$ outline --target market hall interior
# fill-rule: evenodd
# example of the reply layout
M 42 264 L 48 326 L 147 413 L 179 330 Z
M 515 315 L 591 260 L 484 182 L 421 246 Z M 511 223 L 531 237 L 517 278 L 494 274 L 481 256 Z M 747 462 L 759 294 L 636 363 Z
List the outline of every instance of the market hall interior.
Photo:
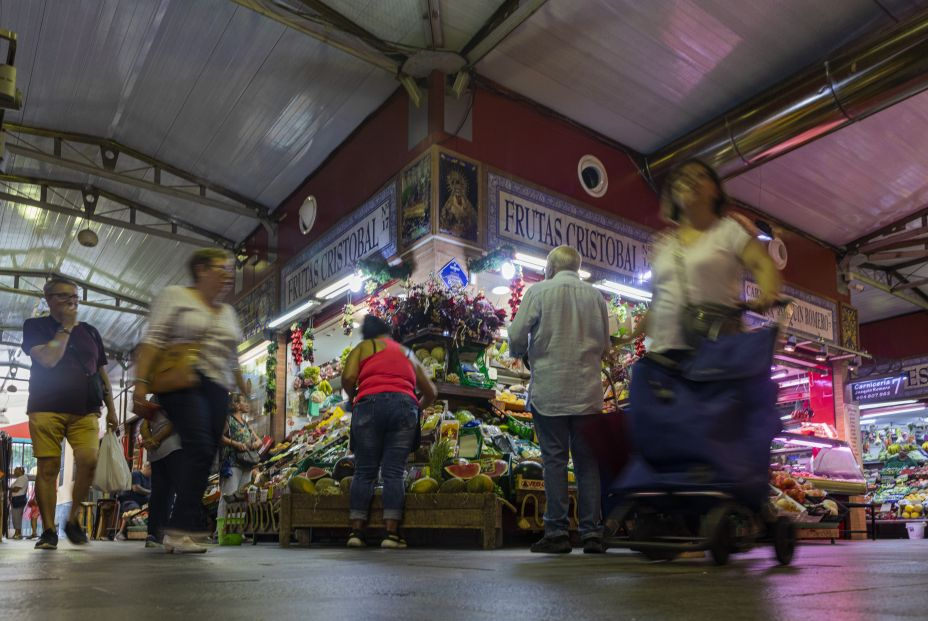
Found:
M 878 620 L 909 616 L 925 604 L 917 566 L 928 513 L 928 93 L 928 1 L 602 0 L 286 0 L 0 0 L 0 556 L 0 609 L 21 617 L 223 614 L 264 618 L 314 615 L 392 617 L 635 618 L 799 619 L 818 612 Z M 720 202 L 776 269 L 788 309 L 745 315 L 749 329 L 778 324 L 767 381 L 775 394 L 760 508 L 723 482 L 710 490 L 722 499 L 648 501 L 626 495 L 622 477 L 645 450 L 634 446 L 630 386 L 635 367 L 656 341 L 640 333 L 663 273 L 655 267 L 670 224 L 660 188 L 694 158 L 718 174 Z M 577 374 L 560 391 L 566 403 L 591 382 L 602 384 L 602 406 L 578 430 L 598 458 L 603 486 L 605 554 L 590 553 L 576 459 L 567 465 L 568 555 L 536 554 L 529 550 L 545 533 L 546 466 L 555 468 L 531 409 L 531 370 L 508 337 L 517 315 L 543 288 L 548 253 L 565 244 L 580 253 L 579 281 L 595 288 L 606 303 L 612 347 L 599 369 Z M 358 531 L 354 477 L 372 467 L 358 451 L 346 378 L 369 316 L 385 319 L 436 392 L 417 422 L 421 438 L 401 468 L 405 508 L 396 533 L 390 530 L 395 488 L 375 475 L 369 514 Z M 227 370 L 198 361 L 216 395 L 232 393 L 229 430 L 200 495 L 206 459 L 189 457 L 198 441 L 184 421 L 171 427 L 188 445 L 165 458 L 146 396 L 157 365 L 140 353 L 168 329 L 156 320 L 168 301 L 188 309 L 218 311 L 208 323 L 229 354 Z M 86 451 L 76 430 L 47 443 L 48 420 L 29 416 L 56 389 L 84 377 L 103 391 L 97 437 L 115 439 L 86 499 L 73 483 Z M 682 423 L 648 445 L 701 450 Z M 106 359 L 97 370 L 74 372 L 88 338 L 99 341 Z M 184 499 L 171 510 L 159 485 L 179 462 Z M 67 344 L 67 382 L 33 346 Z M 748 304 L 765 294 L 762 278 L 737 277 L 737 298 Z M 739 460 L 735 445 L 705 458 L 720 472 Z M 60 454 L 56 489 L 39 470 Z M 168 398 L 166 420 L 197 408 Z M 737 443 L 734 422 L 712 438 Z M 193 284 L 207 297 L 187 299 L 178 287 Z M 177 515 L 202 512 L 196 529 Z

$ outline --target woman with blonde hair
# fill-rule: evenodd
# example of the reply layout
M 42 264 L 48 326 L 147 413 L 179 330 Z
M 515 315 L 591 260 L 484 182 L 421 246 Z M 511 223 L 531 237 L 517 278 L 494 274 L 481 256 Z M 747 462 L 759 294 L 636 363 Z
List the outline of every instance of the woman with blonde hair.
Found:
M 247 387 L 238 365 L 237 346 L 242 340 L 242 332 L 234 309 L 221 301 L 232 289 L 234 281 L 233 257 L 226 250 L 208 248 L 195 251 L 188 264 L 193 286 L 169 286 L 153 300 L 147 330 L 136 355 L 136 376 L 133 399 L 134 407 L 141 411 L 151 407 L 147 400 L 153 364 L 161 351 L 177 343 L 197 343 L 199 352 L 195 366 L 199 381 L 195 387 L 158 394 L 157 399 L 181 440 L 181 467 L 187 476 L 176 482 L 176 499 L 172 513 L 168 520 L 163 541 L 166 552 L 192 553 L 207 551 L 191 537 L 207 535 L 202 503 L 211 465 L 218 448 L 229 411 L 229 394 L 236 386 L 247 395 Z

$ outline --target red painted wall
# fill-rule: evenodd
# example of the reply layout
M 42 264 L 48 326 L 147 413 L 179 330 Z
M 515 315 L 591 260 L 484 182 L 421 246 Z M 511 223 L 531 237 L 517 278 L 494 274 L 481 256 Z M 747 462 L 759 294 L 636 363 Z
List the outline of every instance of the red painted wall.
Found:
M 928 355 L 928 312 L 924 311 L 917 312 L 888 319 L 860 325 L 860 338 L 862 348 L 879 358 L 897 359 Z
M 408 163 L 434 142 L 492 167 L 559 193 L 574 201 L 654 229 L 665 227 L 658 217 L 658 198 L 642 177 L 629 155 L 587 130 L 554 116 L 531 104 L 485 88 L 478 88 L 473 105 L 473 141 L 461 139 L 437 131 L 413 151 L 407 149 L 407 97 L 401 88 L 376 112 L 330 157 L 328 161 L 285 201 L 276 215 L 281 218 L 278 246 L 281 265 L 337 222 L 338 218 L 356 208 Z M 791 256 L 784 275 L 788 282 L 816 294 L 838 300 L 836 259 L 833 252 L 798 235 L 786 232 L 785 239 Z M 609 179 L 609 189 L 605 196 L 597 199 L 587 194 L 581 186 L 577 173 L 578 160 L 585 154 L 595 155 L 604 163 Z M 313 231 L 305 237 L 299 233 L 295 214 L 308 194 L 316 195 L 320 209 Z M 266 246 L 266 235 L 259 229 L 248 244 L 248 248 L 261 254 Z M 431 84 L 430 109 L 441 91 L 440 81 Z M 249 289 L 262 274 L 246 273 L 245 290 Z M 433 126 L 441 117 L 436 110 L 430 110 Z
M 664 226 L 657 216 L 658 208 L 657 197 L 640 175 L 628 155 L 597 139 L 593 135 L 524 103 L 481 88 L 476 94 L 473 109 L 473 141 L 449 137 L 442 145 L 491 166 L 564 195 L 576 201 L 655 229 Z M 593 154 L 602 161 L 607 172 L 609 186 L 605 196 L 597 199 L 587 194 L 578 180 L 577 167 L 579 159 L 586 154 Z
M 529 181 L 558 192 L 576 201 L 655 229 L 664 228 L 665 224 L 658 218 L 658 197 L 643 179 L 628 155 L 599 139 L 592 133 L 553 117 L 528 104 L 488 90 L 478 90 L 474 103 L 473 142 L 450 137 L 442 145 Z M 789 259 L 783 278 L 791 284 L 815 294 L 835 300 L 847 300 L 837 289 L 837 261 L 833 251 L 802 236 L 785 230 L 783 236 L 789 252 Z M 604 163 L 609 179 L 609 189 L 604 197 L 596 199 L 583 190 L 577 175 L 577 162 L 585 154 L 595 155 Z

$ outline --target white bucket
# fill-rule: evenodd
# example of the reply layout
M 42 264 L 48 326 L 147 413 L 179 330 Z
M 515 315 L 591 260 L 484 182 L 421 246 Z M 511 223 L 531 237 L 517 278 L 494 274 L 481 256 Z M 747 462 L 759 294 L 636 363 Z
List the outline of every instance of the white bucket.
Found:
M 906 524 L 909 539 L 924 539 L 925 535 L 926 522 L 912 522 Z

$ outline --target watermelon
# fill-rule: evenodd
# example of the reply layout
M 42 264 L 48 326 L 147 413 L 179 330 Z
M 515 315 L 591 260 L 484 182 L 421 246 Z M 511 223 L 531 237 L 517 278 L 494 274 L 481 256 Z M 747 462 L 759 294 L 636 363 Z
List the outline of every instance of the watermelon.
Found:
M 312 481 L 302 475 L 298 475 L 291 478 L 288 483 L 289 488 L 292 493 L 313 494 L 315 493 L 315 487 Z
M 346 456 L 339 459 L 334 466 L 332 476 L 336 481 L 340 481 L 346 477 L 353 475 L 355 470 L 355 461 L 353 456 Z
M 471 464 L 461 464 L 446 466 L 445 471 L 449 476 L 463 480 L 469 480 L 480 474 L 481 470 L 479 464 Z
M 445 494 L 446 493 L 462 493 L 466 491 L 467 486 L 467 482 L 461 479 L 452 478 L 442 483 L 439 489 L 439 493 Z
M 329 477 L 329 472 L 322 468 L 313 466 L 307 469 L 302 475 L 313 481 L 316 481 L 325 477 Z
M 411 484 L 409 489 L 410 493 L 436 493 L 439 489 L 439 485 L 437 481 L 429 477 L 426 477 L 418 480 Z
M 478 474 L 467 482 L 467 493 L 488 493 L 494 491 L 494 484 L 490 477 L 484 474 Z
M 525 479 L 530 480 L 543 480 L 543 469 L 542 465 L 534 461 L 524 461 L 521 462 L 513 468 L 513 475 L 517 477 L 520 476 Z
M 486 464 L 482 464 L 481 473 L 486 475 L 492 479 L 496 479 L 505 475 L 509 472 L 509 464 L 504 460 L 498 459 Z

